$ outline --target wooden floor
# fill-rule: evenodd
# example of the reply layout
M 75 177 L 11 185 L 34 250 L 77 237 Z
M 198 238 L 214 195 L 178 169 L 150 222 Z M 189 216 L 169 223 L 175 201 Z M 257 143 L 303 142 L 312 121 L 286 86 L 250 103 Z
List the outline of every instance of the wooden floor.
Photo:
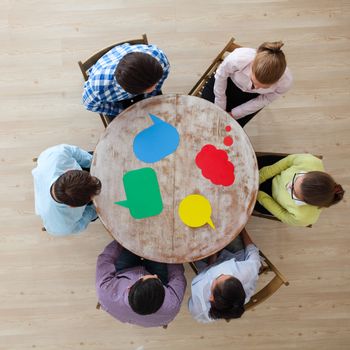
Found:
M 350 349 L 350 234 L 349 230 L 350 160 L 350 2 L 346 0 L 248 0 L 240 1 L 218 0 L 136 0 L 132 1 L 92 0 L 61 1 L 57 0 L 2 0 L 0 15 L 0 50 L 1 132 L 0 143 L 1 177 L 0 216 L 1 220 L 0 255 L 0 349 L 87 350 L 240 349 Z M 77 63 L 99 49 L 125 39 L 138 37 L 146 31 L 151 42 L 158 45 L 167 53 L 172 65 L 171 73 L 164 86 L 163 92 L 187 93 L 212 59 L 233 35 L 241 46 L 255 47 L 265 40 L 283 40 L 289 66 L 295 78 L 294 87 L 287 95 L 262 111 L 245 129 L 257 151 L 310 152 L 323 155 L 326 169 L 345 187 L 347 199 L 337 206 L 324 211 L 318 223 L 312 228 L 289 228 L 282 224 L 252 217 L 247 228 L 257 244 L 290 280 L 290 286 L 281 288 L 270 300 L 231 323 L 219 322 L 212 325 L 201 325 L 192 320 L 187 308 L 188 288 L 181 312 L 168 329 L 145 329 L 119 323 L 104 312 L 95 309 L 96 300 L 94 282 L 96 256 L 111 239 L 100 223 L 93 223 L 84 234 L 60 239 L 41 232 L 41 223 L 34 213 L 32 176 L 32 158 L 48 147 L 60 143 L 76 144 L 85 149 L 94 149 L 103 126 L 95 114 L 85 111 L 81 104 L 82 80 Z M 186 268 L 189 283 L 194 275 Z

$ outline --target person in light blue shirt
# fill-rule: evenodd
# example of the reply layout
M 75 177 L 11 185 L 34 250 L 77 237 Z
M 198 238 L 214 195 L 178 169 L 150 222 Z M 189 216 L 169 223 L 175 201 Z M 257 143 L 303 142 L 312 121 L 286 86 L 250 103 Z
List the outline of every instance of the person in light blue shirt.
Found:
M 261 263 L 258 250 L 251 240 L 244 228 L 240 235 L 229 246 L 225 247 L 222 251 L 203 262 L 196 264 L 198 268 L 201 272 L 193 279 L 191 286 L 191 295 L 188 306 L 191 314 L 198 322 L 207 323 L 220 319 L 228 319 L 239 318 L 244 312 L 244 306 L 250 299 L 255 291 L 258 279 L 258 275 Z
M 78 147 L 65 144 L 61 144 L 50 148 L 41 153 L 37 162 L 37 167 L 31 171 L 34 179 L 35 209 L 36 214 L 40 216 L 47 232 L 53 235 L 61 236 L 79 232 L 85 229 L 91 221 L 97 219 L 97 214 L 94 206 L 91 202 L 92 198 L 100 193 L 101 188 L 101 184 L 100 180 L 81 168 L 90 168 L 92 159 L 92 155 Z

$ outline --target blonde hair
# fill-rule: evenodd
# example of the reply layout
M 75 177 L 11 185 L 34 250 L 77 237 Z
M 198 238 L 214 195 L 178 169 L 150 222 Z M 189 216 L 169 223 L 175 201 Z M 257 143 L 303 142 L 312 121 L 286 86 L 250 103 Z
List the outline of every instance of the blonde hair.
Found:
M 282 41 L 276 42 L 265 42 L 259 46 L 256 56 L 253 62 L 252 69 L 256 79 L 262 84 L 272 84 L 278 81 L 282 76 L 285 71 L 287 65 L 286 61 L 285 56 L 281 48 L 284 45 Z

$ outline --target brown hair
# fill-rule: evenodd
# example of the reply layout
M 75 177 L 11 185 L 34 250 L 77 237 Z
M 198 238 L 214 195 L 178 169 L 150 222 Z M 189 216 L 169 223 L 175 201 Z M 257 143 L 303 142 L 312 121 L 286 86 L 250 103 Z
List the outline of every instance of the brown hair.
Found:
M 328 174 L 324 172 L 318 171 L 312 171 L 305 174 L 302 182 L 301 183 L 301 193 L 304 201 L 309 204 L 320 207 L 328 207 L 337 203 L 342 200 L 343 196 L 345 192 L 341 185 L 337 184 L 332 177 Z
M 140 52 L 133 52 L 125 55 L 118 64 L 115 72 L 115 76 L 118 83 L 124 90 L 132 94 L 141 94 L 154 85 L 160 80 L 163 74 L 163 69 L 160 63 L 152 56 L 148 54 Z
M 100 193 L 101 189 L 101 183 L 99 179 L 93 176 L 91 176 L 89 172 L 81 170 L 69 170 L 60 176 L 56 181 L 53 188 L 53 192 L 57 200 L 62 203 L 74 207 L 78 207 L 83 206 L 89 203 L 94 196 Z
M 258 47 L 257 53 L 253 62 L 252 69 L 256 79 L 262 84 L 272 84 L 277 82 L 281 78 L 285 71 L 287 65 L 286 61 L 285 56 L 281 48 L 284 45 L 282 41 L 276 42 L 265 42 Z

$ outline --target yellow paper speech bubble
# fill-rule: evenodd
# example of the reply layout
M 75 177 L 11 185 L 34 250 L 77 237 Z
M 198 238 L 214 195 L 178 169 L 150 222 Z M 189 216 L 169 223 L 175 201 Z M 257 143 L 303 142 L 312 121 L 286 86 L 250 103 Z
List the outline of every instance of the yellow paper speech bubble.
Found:
M 208 224 L 214 229 L 216 229 L 211 219 L 211 215 L 212 211 L 211 205 L 208 199 L 201 195 L 196 194 L 192 194 L 185 197 L 180 203 L 178 211 L 180 218 L 186 226 L 195 227 L 199 227 Z

